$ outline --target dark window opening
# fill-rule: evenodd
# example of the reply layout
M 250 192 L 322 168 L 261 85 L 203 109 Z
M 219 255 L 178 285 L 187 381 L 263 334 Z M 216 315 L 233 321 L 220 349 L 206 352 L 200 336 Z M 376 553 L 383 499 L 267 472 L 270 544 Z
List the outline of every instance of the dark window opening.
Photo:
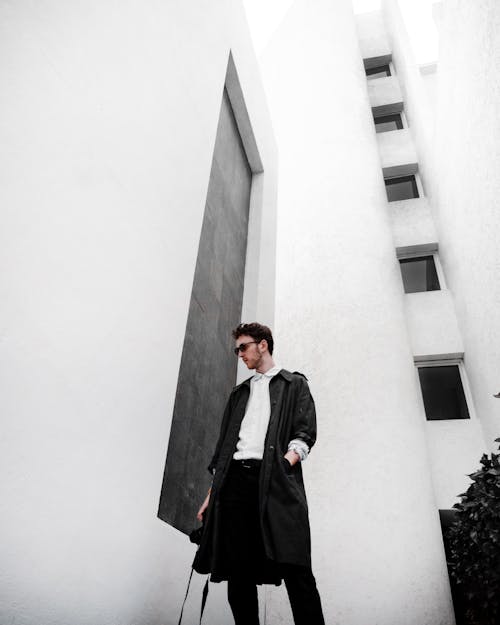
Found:
M 462 384 L 458 365 L 445 365 L 441 366 L 424 366 L 418 368 L 419 377 L 427 420 L 436 420 L 469 419 L 470 417 Z
M 376 132 L 379 133 L 391 131 L 401 129 L 403 129 L 403 124 L 400 113 L 377 117 L 374 120 Z
M 390 69 L 389 64 L 384 65 L 372 68 L 366 69 L 366 75 L 368 80 L 370 80 L 382 77 L 391 76 L 391 72 Z
M 410 199 L 419 197 L 418 189 L 415 177 L 414 175 L 405 176 L 396 178 L 387 178 L 385 181 L 387 196 L 389 202 Z
M 440 290 L 440 286 L 434 259 L 433 255 L 427 256 L 399 259 L 405 293 L 411 293 Z

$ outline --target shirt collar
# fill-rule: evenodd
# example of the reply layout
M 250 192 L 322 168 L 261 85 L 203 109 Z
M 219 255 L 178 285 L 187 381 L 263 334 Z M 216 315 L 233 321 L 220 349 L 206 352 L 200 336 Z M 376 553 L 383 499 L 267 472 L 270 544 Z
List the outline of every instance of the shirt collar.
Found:
M 267 378 L 271 378 L 277 374 L 281 370 L 280 366 L 275 365 L 275 366 L 270 369 L 264 373 L 262 373 L 256 372 L 253 377 L 253 380 L 257 381 L 258 380 L 262 379 L 263 377 Z

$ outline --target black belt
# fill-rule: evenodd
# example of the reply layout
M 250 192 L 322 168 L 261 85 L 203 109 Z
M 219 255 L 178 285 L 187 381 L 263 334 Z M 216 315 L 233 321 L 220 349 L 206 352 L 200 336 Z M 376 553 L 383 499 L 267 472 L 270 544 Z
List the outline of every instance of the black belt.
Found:
M 262 463 L 262 460 L 256 459 L 233 459 L 232 464 L 239 467 L 247 469 L 259 469 Z

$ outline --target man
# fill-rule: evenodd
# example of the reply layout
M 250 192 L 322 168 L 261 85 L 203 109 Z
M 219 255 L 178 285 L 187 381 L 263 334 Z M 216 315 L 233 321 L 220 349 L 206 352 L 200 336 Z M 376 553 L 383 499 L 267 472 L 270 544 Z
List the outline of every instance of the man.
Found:
M 311 569 L 309 520 L 301 467 L 316 439 L 316 421 L 314 404 L 305 376 L 276 367 L 272 356 L 274 342 L 270 328 L 259 323 L 239 324 L 232 334 L 236 342 L 235 352 L 255 374 L 233 389 L 224 412 L 219 439 L 209 469 L 213 475 L 212 486 L 196 517 L 205 522 L 202 540 L 193 565 L 196 571 L 210 574 L 213 582 L 228 580 L 228 598 L 236 625 L 259 625 L 256 584 L 285 582 L 296 625 L 324 625 L 320 599 Z

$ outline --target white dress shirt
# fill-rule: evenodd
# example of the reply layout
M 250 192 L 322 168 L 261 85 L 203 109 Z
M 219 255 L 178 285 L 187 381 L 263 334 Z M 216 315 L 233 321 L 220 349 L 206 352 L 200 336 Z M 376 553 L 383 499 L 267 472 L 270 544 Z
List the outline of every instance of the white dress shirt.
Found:
M 250 395 L 247 404 L 245 414 L 240 427 L 239 438 L 233 458 L 237 460 L 250 459 L 257 459 L 261 460 L 263 456 L 265 439 L 270 419 L 271 409 L 269 391 L 269 384 L 272 378 L 282 369 L 278 366 L 274 366 L 264 373 L 255 373 L 250 382 Z M 299 455 L 301 460 L 305 460 L 309 451 L 307 444 L 303 441 L 295 439 L 289 442 L 288 450 L 293 449 Z

